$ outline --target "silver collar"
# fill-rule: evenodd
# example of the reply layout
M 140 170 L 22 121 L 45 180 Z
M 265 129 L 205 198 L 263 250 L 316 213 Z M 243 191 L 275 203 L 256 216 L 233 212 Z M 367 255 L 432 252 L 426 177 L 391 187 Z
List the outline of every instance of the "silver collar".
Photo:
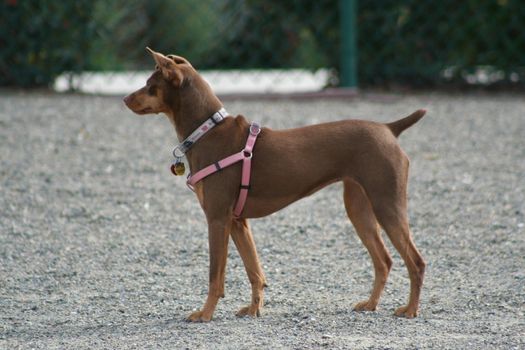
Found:
M 225 109 L 226 108 L 222 108 L 215 113 L 202 124 L 195 130 L 184 140 L 175 147 L 173 151 L 173 156 L 178 160 L 184 157 L 186 152 L 192 147 L 194 143 L 207 133 L 210 130 L 220 123 L 229 115 Z

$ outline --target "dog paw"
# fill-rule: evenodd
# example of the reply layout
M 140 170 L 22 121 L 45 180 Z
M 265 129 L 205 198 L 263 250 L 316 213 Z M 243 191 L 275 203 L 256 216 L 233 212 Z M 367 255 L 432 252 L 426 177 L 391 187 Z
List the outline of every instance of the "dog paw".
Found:
M 249 305 L 249 306 L 241 308 L 236 314 L 237 317 L 243 317 L 247 316 L 254 317 L 259 317 L 261 316 L 260 309 L 258 306 L 254 305 Z
M 211 315 L 207 315 L 202 311 L 196 311 L 189 315 L 186 319 L 187 322 L 208 322 L 212 319 Z
M 412 318 L 417 317 L 417 309 L 411 308 L 408 307 L 410 306 L 401 306 L 403 307 L 399 307 L 395 312 L 395 315 L 399 317 Z
M 373 303 L 368 300 L 357 303 L 354 307 L 354 311 L 359 311 L 357 312 L 364 311 L 375 311 L 377 307 L 377 303 Z

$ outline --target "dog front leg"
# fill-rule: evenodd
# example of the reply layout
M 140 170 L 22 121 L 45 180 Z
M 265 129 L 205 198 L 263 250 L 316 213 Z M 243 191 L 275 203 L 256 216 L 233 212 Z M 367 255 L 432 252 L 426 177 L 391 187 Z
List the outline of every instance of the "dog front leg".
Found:
M 251 230 L 246 219 L 234 221 L 231 232 L 232 238 L 243 261 L 252 289 L 252 293 L 251 304 L 242 308 L 237 312 L 237 317 L 250 316 L 255 317 L 259 316 L 263 305 L 263 290 L 266 285 L 266 279 L 257 255 L 256 249 Z
M 210 263 L 208 296 L 202 309 L 191 314 L 187 319 L 189 322 L 207 322 L 211 320 L 219 298 L 224 297 L 225 270 L 227 258 L 227 252 L 229 236 L 229 228 L 226 220 L 214 220 L 208 222 L 209 245 Z

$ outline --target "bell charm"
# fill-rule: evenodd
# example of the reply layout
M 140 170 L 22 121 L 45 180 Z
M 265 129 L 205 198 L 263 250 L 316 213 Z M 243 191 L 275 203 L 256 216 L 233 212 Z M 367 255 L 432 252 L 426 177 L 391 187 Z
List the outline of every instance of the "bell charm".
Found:
M 185 172 L 185 166 L 183 162 L 179 162 L 179 161 L 171 165 L 171 172 L 176 176 L 180 176 L 184 174 Z

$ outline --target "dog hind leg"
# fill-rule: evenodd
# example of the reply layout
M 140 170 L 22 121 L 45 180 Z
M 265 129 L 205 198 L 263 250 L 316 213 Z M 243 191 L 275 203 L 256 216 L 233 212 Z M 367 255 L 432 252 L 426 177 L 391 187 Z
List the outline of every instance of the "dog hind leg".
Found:
M 395 311 L 395 315 L 410 318 L 417 317 L 421 290 L 423 282 L 425 269 L 426 265 L 420 253 L 417 249 L 412 239 L 412 235 L 409 228 L 407 210 L 406 185 L 401 185 L 397 189 L 387 190 L 383 190 L 381 194 L 377 193 L 369 195 L 377 220 L 386 232 L 390 240 L 405 262 L 408 272 L 410 280 L 410 291 L 408 304 L 399 308 Z
M 421 290 L 423 282 L 425 269 L 426 265 L 421 255 L 417 249 L 412 239 L 408 224 L 408 219 L 401 219 L 397 222 L 388 220 L 389 221 L 382 220 L 383 226 L 394 246 L 398 250 L 406 265 L 408 270 L 410 281 L 410 292 L 408 304 L 399 308 L 394 312 L 398 316 L 403 316 L 409 318 L 417 317 Z
M 344 201 L 347 214 L 354 226 L 358 235 L 370 254 L 373 264 L 375 272 L 375 278 L 371 294 L 368 300 L 360 302 L 355 305 L 354 310 L 359 311 L 375 311 L 385 285 L 390 270 L 392 265 L 392 260 L 387 250 L 381 237 L 378 224 L 370 202 L 363 189 L 359 184 L 351 180 L 345 180 L 344 185 Z

